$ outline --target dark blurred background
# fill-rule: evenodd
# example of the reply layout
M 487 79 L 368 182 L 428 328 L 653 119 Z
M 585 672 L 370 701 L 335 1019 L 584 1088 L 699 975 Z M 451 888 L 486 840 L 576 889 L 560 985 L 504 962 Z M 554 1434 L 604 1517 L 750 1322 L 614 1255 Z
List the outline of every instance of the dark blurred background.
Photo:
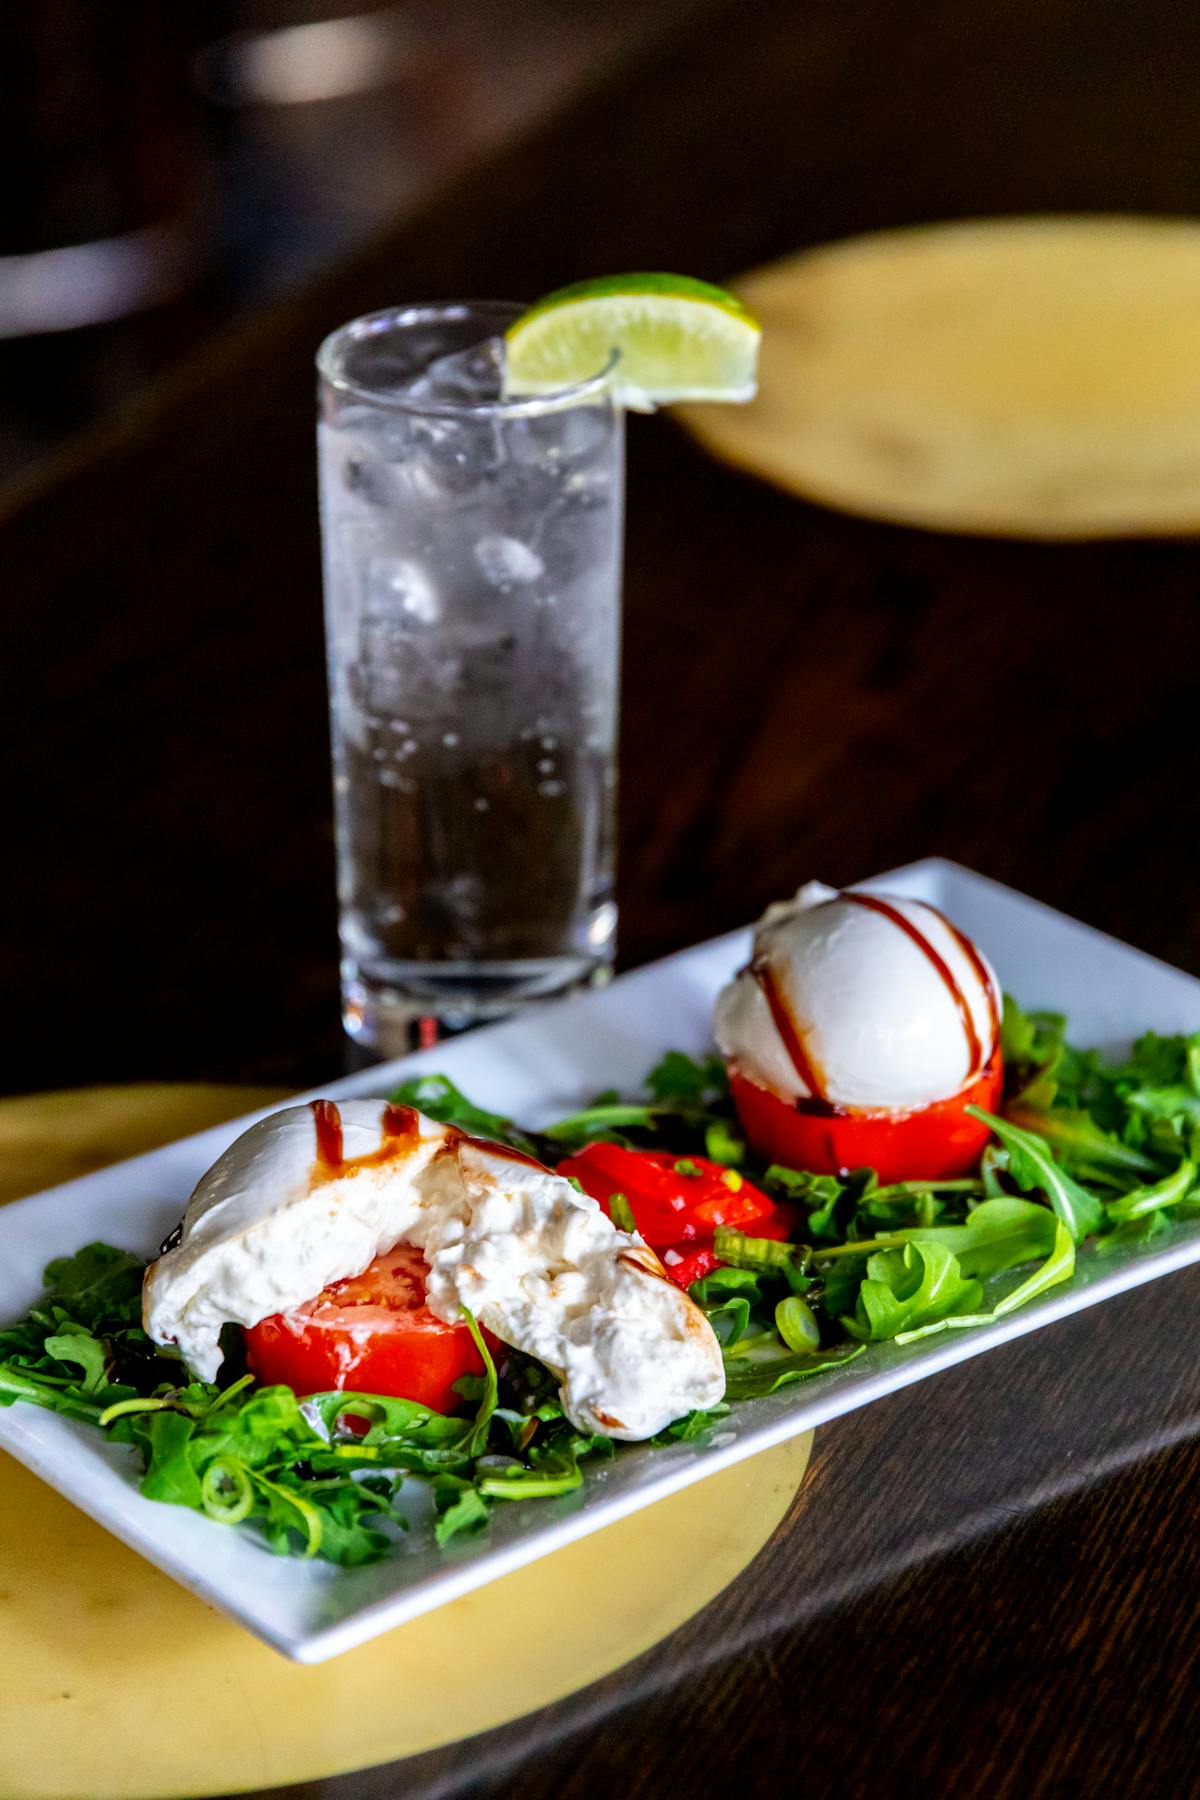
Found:
M 434 190 L 555 110 L 703 8 L 703 0 L 333 0 L 5 0 L 0 10 L 0 151 L 8 176 L 0 219 L 0 484 L 28 471 L 84 424 L 135 396 L 147 382 L 235 316 L 269 304 L 426 201 Z
M 1200 40 L 1194 0 L 938 0 L 905 9 L 891 0 L 388 0 L 2 0 L 0 129 L 7 154 L 0 246 L 0 568 L 6 605 L 0 712 L 9 857 L 0 958 L 8 1056 L 0 1093 L 126 1079 L 318 1081 L 340 1065 L 334 879 L 313 431 L 313 352 L 325 331 L 399 298 L 495 293 L 518 300 L 602 271 L 667 267 L 721 280 L 818 243 L 919 221 L 1065 211 L 1200 215 L 1195 106 Z M 940 535 L 834 512 L 740 477 L 703 455 L 668 414 L 630 429 L 620 880 L 622 961 L 633 965 L 742 922 L 812 873 L 842 883 L 932 851 L 951 856 L 1187 967 L 1200 967 L 1200 904 L 1179 871 L 1181 823 L 1195 816 L 1194 673 L 1200 654 L 1195 540 L 1067 546 Z

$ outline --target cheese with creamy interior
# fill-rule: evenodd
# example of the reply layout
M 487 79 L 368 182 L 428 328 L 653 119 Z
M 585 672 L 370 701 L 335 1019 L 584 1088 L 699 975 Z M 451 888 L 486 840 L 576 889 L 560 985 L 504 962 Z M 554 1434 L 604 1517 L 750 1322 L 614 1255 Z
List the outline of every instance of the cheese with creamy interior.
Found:
M 308 1106 L 289 1107 L 255 1124 L 230 1147 L 201 1181 L 187 1206 L 180 1243 L 148 1269 L 144 1292 L 145 1329 L 156 1342 L 174 1343 L 197 1375 L 213 1380 L 220 1365 L 219 1331 L 229 1322 L 248 1327 L 301 1306 L 338 1279 L 360 1273 L 381 1252 L 403 1242 L 420 1248 L 429 1267 L 428 1304 L 440 1319 L 456 1321 L 464 1304 L 498 1339 L 539 1359 L 558 1379 L 564 1412 L 581 1429 L 627 1439 L 647 1438 L 690 1410 L 713 1406 L 725 1391 L 721 1350 L 703 1313 L 664 1274 L 656 1256 L 637 1235 L 618 1231 L 596 1201 L 553 1173 L 497 1145 L 482 1143 L 413 1112 L 411 1131 L 389 1141 L 387 1106 L 378 1100 L 341 1103 L 342 1159 L 332 1168 L 318 1161 L 314 1114 Z

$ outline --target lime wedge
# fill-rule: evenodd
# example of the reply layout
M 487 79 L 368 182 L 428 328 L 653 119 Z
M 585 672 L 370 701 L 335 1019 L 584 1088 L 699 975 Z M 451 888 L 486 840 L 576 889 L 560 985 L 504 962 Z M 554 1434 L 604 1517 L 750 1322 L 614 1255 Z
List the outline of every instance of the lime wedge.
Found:
M 645 412 L 678 401 L 746 402 L 756 391 L 756 365 L 761 329 L 752 314 L 731 293 L 702 281 L 662 272 L 603 277 L 563 288 L 539 301 L 511 325 L 506 335 L 505 394 L 514 396 L 548 394 L 586 382 L 613 364 L 611 389 L 620 404 Z

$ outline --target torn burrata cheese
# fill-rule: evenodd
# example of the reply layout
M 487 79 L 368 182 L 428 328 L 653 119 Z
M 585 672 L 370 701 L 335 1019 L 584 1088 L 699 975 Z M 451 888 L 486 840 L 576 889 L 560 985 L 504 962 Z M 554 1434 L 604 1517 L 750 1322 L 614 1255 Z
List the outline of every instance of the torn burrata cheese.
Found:
M 565 1413 L 580 1429 L 624 1439 L 645 1439 L 691 1410 L 711 1407 L 724 1395 L 721 1348 L 705 1316 L 667 1276 L 639 1234 L 619 1232 L 595 1200 L 520 1152 L 468 1136 L 406 1107 L 358 1100 L 287 1108 L 250 1127 L 200 1181 L 186 1209 L 179 1242 L 147 1270 L 143 1300 L 145 1329 L 156 1342 L 176 1344 L 191 1369 L 212 1380 L 221 1364 L 220 1331 L 227 1322 L 246 1327 L 309 1302 L 332 1282 L 361 1273 L 376 1256 L 402 1242 L 420 1249 L 428 1266 L 428 1304 L 437 1317 L 453 1323 L 464 1306 L 501 1341 L 538 1359 L 556 1376 Z

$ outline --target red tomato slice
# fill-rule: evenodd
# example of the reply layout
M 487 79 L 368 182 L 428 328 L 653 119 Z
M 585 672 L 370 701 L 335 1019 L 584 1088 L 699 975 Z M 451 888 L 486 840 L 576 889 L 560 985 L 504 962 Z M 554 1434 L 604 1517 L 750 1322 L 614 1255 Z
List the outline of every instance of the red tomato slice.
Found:
M 762 1222 L 775 1212 L 774 1202 L 752 1184 L 716 1163 L 699 1157 L 680 1159 L 670 1153 L 634 1151 L 611 1143 L 593 1143 L 558 1165 L 558 1173 L 573 1178 L 607 1210 L 610 1196 L 621 1193 L 629 1203 L 637 1229 L 654 1249 L 712 1239 L 716 1226 L 731 1226 L 756 1235 Z M 682 1161 L 689 1172 L 682 1172 L 677 1165 Z
M 661 1250 L 660 1254 L 664 1269 L 671 1280 L 686 1289 L 695 1281 L 724 1265 L 715 1252 L 712 1239 L 683 1241 Z M 747 1229 L 747 1236 L 783 1241 L 791 1238 L 800 1220 L 800 1208 L 786 1202 L 776 1203 L 770 1215 L 753 1220 Z
M 825 1173 L 864 1167 L 874 1168 L 881 1184 L 911 1179 L 954 1178 L 974 1169 L 990 1134 L 988 1126 L 966 1116 L 965 1108 L 972 1104 L 994 1112 L 1000 1103 L 1004 1071 L 998 1045 L 984 1070 L 954 1096 L 908 1112 L 848 1109 L 809 1111 L 788 1102 L 731 1070 L 731 1093 L 749 1142 L 761 1156 L 790 1168 Z
M 270 1316 L 244 1332 L 250 1369 L 265 1384 L 285 1383 L 300 1395 L 341 1389 L 406 1398 L 439 1412 L 452 1412 L 464 1403 L 452 1386 L 462 1375 L 483 1373 L 483 1364 L 466 1322 L 448 1324 L 435 1317 L 425 1303 L 427 1266 L 418 1249 L 399 1245 L 377 1257 L 361 1274 L 333 1283 L 316 1298 L 290 1313 Z
M 711 1246 L 701 1247 L 684 1244 L 666 1249 L 662 1256 L 663 1268 L 669 1279 L 685 1290 L 695 1282 L 722 1265 Z

